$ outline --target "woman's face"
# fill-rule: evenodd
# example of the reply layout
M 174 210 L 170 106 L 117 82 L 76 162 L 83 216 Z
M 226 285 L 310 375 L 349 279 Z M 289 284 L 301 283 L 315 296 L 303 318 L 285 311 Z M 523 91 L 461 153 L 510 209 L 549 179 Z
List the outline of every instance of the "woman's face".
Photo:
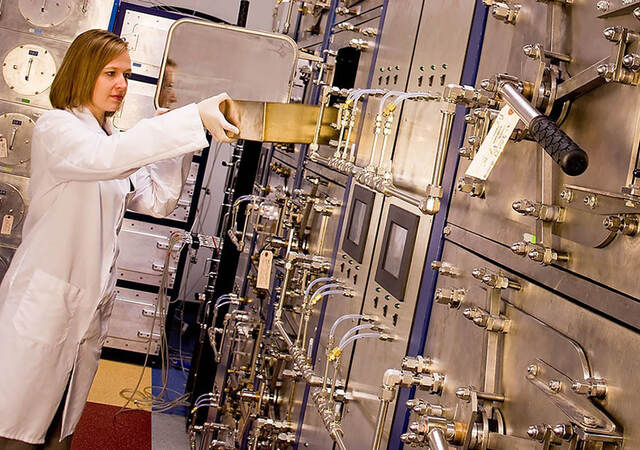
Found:
M 125 51 L 106 65 L 99 74 L 94 87 L 92 97 L 92 102 L 90 109 L 94 115 L 100 120 L 104 118 L 105 112 L 114 112 L 119 109 L 126 93 L 128 85 L 128 81 L 131 71 L 131 61 L 128 52 Z

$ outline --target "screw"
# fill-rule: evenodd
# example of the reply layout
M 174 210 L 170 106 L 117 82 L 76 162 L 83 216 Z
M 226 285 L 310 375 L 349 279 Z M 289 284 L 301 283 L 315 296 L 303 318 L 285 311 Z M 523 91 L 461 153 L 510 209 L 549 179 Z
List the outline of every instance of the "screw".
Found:
M 561 388 L 562 388 L 562 384 L 560 381 L 556 380 L 551 380 L 550 382 L 549 380 L 548 386 L 550 390 L 556 393 L 560 392 Z
M 451 228 L 447 226 L 446 226 L 443 231 L 444 236 L 449 236 L 451 233 Z
M 597 206 L 598 200 L 596 196 L 592 194 L 590 194 L 583 199 L 584 204 L 594 210 Z
M 597 2 L 596 7 L 599 11 L 604 12 L 605 12 L 609 9 L 610 5 L 609 1 L 603 0 L 601 0 Z
M 619 33 L 616 32 L 616 28 L 614 27 L 607 27 L 603 32 L 604 37 L 608 40 L 612 41 L 616 41 L 620 39 Z
M 527 243 L 523 242 L 515 242 L 511 247 L 511 251 L 514 253 L 518 255 L 523 256 L 527 254 L 527 250 L 528 248 Z
M 640 169 L 634 169 L 633 174 L 634 177 L 639 178 L 640 178 Z M 640 8 L 638 8 L 639 9 L 640 11 Z
M 597 425 L 597 421 L 594 417 L 585 415 L 584 417 L 583 415 L 583 424 L 589 427 L 594 427 Z
M 539 367 L 535 364 L 532 364 L 527 367 L 527 374 L 531 377 L 535 377 L 538 375 L 539 371 Z
M 602 64 L 597 67 L 597 72 L 600 76 L 604 76 L 607 74 L 608 70 L 608 65 L 604 64 Z
M 619 231 L 621 227 L 622 223 L 622 222 L 619 216 L 607 216 L 609 217 L 605 217 L 603 221 L 603 225 L 607 230 L 615 232 Z
M 456 396 L 460 399 L 468 402 L 471 398 L 471 391 L 469 387 L 459 387 L 456 391 Z
M 566 440 L 570 439 L 573 435 L 574 433 L 573 428 L 571 424 L 559 424 L 554 426 L 552 430 L 556 436 L 562 439 Z
M 573 191 L 572 191 L 568 189 L 563 189 L 560 194 L 560 198 L 564 200 L 565 202 L 570 203 L 573 199 Z
M 532 425 L 528 427 L 527 431 L 527 435 L 532 439 L 539 439 L 543 437 L 546 429 L 545 425 Z

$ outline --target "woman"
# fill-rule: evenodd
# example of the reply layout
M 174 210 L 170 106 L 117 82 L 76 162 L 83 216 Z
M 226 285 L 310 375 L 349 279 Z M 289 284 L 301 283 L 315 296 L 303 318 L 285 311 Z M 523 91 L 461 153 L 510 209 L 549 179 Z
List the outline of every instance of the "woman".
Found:
M 165 217 L 175 208 L 190 162 L 192 153 L 208 145 L 203 124 L 218 141 L 229 141 L 225 131 L 238 134 L 238 129 L 224 119 L 219 106 L 229 98 L 224 94 L 142 121 L 127 132 L 112 134 L 108 119 L 120 106 L 126 92 L 131 63 L 125 42 L 114 34 L 100 30 L 92 30 L 79 35 L 71 45 L 52 84 L 50 98 L 54 109 L 43 114 L 36 125 L 32 140 L 32 175 L 30 187 L 30 205 L 23 229 L 23 240 L 0 287 L 0 360 L 3 366 L 0 376 L 0 449 L 70 448 L 71 435 L 79 420 L 95 374 L 113 303 L 118 249 L 117 236 L 125 209 Z

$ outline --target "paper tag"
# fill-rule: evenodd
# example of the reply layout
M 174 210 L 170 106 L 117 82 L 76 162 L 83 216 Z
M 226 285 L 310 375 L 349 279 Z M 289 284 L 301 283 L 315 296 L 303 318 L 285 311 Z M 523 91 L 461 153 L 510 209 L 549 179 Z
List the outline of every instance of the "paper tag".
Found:
M 506 104 L 502 109 L 481 145 L 476 155 L 473 159 L 466 172 L 466 175 L 472 177 L 486 181 L 494 166 L 503 151 L 519 120 L 518 115 Z
M 258 268 L 258 272 L 256 286 L 257 289 L 264 289 L 268 290 L 270 287 L 271 277 L 273 258 L 273 252 L 265 250 L 260 255 L 259 263 Z
M 2 221 L 2 225 L 0 229 L 0 234 L 7 235 L 11 235 L 14 221 L 14 216 L 12 215 L 5 215 Z
M 6 158 L 8 155 L 8 145 L 7 140 L 4 136 L 0 135 L 0 158 Z

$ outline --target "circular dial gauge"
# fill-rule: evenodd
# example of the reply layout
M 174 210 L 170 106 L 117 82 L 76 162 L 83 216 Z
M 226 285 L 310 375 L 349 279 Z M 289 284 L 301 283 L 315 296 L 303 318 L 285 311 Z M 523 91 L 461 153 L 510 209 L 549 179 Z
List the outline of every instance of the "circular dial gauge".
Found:
M 0 165 L 10 167 L 18 166 L 28 163 L 30 159 L 30 151 L 31 139 L 35 124 L 33 120 L 25 115 L 17 113 L 0 114 Z
M 35 26 L 42 27 L 50 27 L 59 25 L 67 19 L 71 14 L 73 5 L 71 0 L 19 0 L 19 9 L 24 18 L 30 23 Z
M 22 222 L 25 212 L 25 203 L 22 194 L 12 185 L 8 183 L 0 182 L 0 237 L 4 236 L 8 236 L 14 233 L 14 232 Z
M 56 65 L 54 60 L 50 53 L 45 49 L 39 46 L 30 45 L 21 45 L 15 48 L 8 53 L 3 63 L 3 75 L 6 82 L 11 89 L 22 95 L 36 95 L 44 91 L 50 87 L 56 74 Z

